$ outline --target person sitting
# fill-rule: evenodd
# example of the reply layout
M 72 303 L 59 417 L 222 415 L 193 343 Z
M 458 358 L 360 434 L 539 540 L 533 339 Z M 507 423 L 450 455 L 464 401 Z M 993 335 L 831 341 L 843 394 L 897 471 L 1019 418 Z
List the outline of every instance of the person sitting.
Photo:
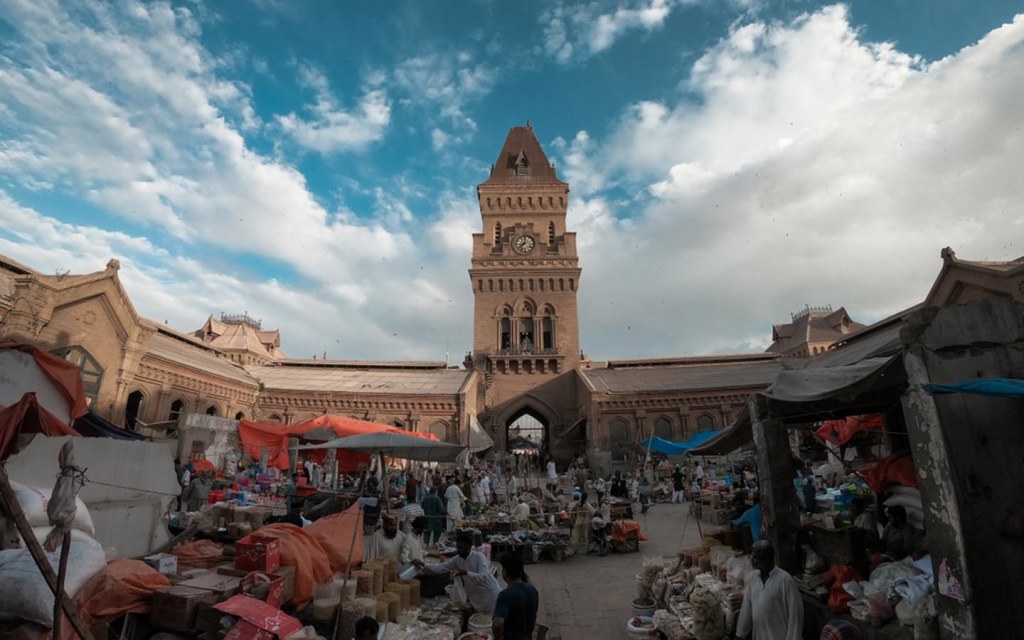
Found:
M 376 640 L 379 633 L 379 625 L 375 619 L 369 616 L 365 616 L 356 621 L 354 640 Z
M 849 508 L 854 526 L 866 532 L 866 538 L 869 547 L 874 546 L 879 538 L 877 524 L 874 514 L 867 510 L 865 501 L 858 497 L 850 501 Z
M 880 547 L 883 555 L 893 560 L 900 560 L 910 554 L 914 547 L 914 531 L 908 522 L 905 508 L 899 505 L 888 508 L 889 521 L 883 530 Z
M 392 556 L 399 559 L 404 540 L 406 536 L 398 530 L 398 519 L 393 515 L 388 515 L 383 519 L 382 528 L 374 533 L 366 543 L 364 553 L 364 561 L 371 561 L 384 556 Z
M 762 515 L 761 504 L 759 495 L 753 496 L 753 506 L 745 511 L 740 517 L 732 521 L 733 526 L 737 528 L 745 524 L 749 525 L 752 543 L 756 543 L 760 540 L 762 524 Z
M 427 527 L 427 518 L 424 516 L 419 516 L 412 521 L 411 526 L 411 534 L 406 536 L 398 558 L 402 564 L 408 564 L 418 560 L 422 562 L 424 558 L 423 547 L 423 539 L 424 533 Z

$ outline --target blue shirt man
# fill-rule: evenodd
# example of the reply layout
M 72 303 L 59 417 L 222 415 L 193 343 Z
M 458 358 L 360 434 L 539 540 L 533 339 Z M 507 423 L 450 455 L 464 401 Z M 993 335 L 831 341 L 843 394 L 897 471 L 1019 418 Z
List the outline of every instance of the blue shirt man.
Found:
M 759 497 L 755 499 L 755 504 L 744 512 L 741 516 L 733 521 L 734 527 L 739 527 L 746 523 L 750 527 L 752 542 L 757 542 L 760 538 L 762 526 L 762 511 Z
M 519 555 L 507 554 L 500 560 L 508 587 L 499 593 L 492 618 L 492 635 L 495 640 L 531 640 L 534 632 L 539 604 L 539 595 L 537 589 L 528 582 L 528 577 L 524 571 L 522 559 Z

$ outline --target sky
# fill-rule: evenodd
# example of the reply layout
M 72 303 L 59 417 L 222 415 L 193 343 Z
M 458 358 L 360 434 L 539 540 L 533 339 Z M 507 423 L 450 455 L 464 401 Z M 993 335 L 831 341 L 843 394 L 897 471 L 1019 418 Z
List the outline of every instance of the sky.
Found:
M 951 245 L 964 260 L 1006 260 L 1024 256 L 1024 16 L 1018 3 L 995 0 L 859 0 L 837 5 L 791 0 L 666 0 L 374 2 L 255 0 L 181 2 L 6 0 L 0 4 L 0 251 L 45 273 L 101 271 L 112 256 L 121 260 L 119 276 L 139 314 L 182 331 L 197 330 L 210 314 L 245 312 L 282 332 L 282 348 L 291 358 L 460 360 L 472 347 L 471 234 L 482 226 L 474 187 L 485 179 L 509 128 L 528 122 L 571 190 L 568 225 L 577 235 L 582 272 L 579 291 L 581 347 L 593 360 L 764 351 L 772 328 L 806 305 L 845 306 L 855 320 L 870 323 L 921 301 L 941 268 L 940 249 Z

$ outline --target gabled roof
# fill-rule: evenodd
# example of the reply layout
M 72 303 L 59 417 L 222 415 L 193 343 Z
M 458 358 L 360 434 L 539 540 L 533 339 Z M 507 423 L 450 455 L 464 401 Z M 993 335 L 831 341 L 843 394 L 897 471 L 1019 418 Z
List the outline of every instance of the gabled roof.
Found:
M 534 133 L 530 123 L 523 127 L 511 127 L 496 161 L 492 167 L 489 178 L 481 185 L 549 184 L 558 185 L 567 185 L 558 179 L 555 168 L 549 161 Z M 527 168 L 526 175 L 520 175 L 517 171 L 517 165 L 525 163 Z
M 326 365 L 309 366 L 305 363 L 296 366 L 287 361 L 274 364 L 246 367 L 247 372 L 261 381 L 267 390 L 307 392 L 327 392 L 376 395 L 382 394 L 429 395 L 453 396 L 459 393 L 463 385 L 472 372 L 458 369 L 429 369 L 355 368 L 348 366 L 330 366 L 328 360 Z
M 924 301 L 924 306 L 944 306 L 974 299 L 992 297 L 1011 297 L 1019 300 L 1024 299 L 1024 284 L 1016 283 L 1015 278 L 1024 275 L 1024 257 L 1006 261 L 969 261 L 958 258 L 952 248 L 946 247 L 941 252 L 943 266 Z
M 241 367 L 237 365 L 216 350 L 193 339 L 168 330 L 158 325 L 156 333 L 151 336 L 148 345 L 148 355 L 180 365 L 223 377 L 255 388 L 258 382 Z
M 795 347 L 808 343 L 834 342 L 853 332 L 863 329 L 864 325 L 853 321 L 843 306 L 836 310 L 809 307 L 803 311 L 793 316 L 793 322 L 773 325 L 773 344 L 766 350 L 771 353 L 784 353 Z

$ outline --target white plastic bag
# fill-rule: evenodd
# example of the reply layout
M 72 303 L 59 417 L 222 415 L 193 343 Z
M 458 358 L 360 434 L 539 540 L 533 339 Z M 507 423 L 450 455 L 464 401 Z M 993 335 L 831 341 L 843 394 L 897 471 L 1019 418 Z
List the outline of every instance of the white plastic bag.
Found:
M 466 593 L 461 576 L 453 581 L 451 592 L 451 596 L 454 604 L 461 608 L 468 606 L 468 597 Z
M 34 487 L 15 482 L 11 482 L 21 508 L 30 526 L 35 527 L 49 527 L 50 523 L 47 513 L 47 506 L 51 497 L 51 489 Z M 81 498 L 76 498 L 76 514 L 72 527 L 91 536 L 95 535 L 95 529 L 87 507 Z
M 27 549 L 0 550 L 0 620 L 24 620 L 34 622 L 46 627 L 52 627 L 54 598 L 50 589 Z M 72 598 L 89 579 L 106 566 L 105 552 L 100 544 L 80 531 L 73 531 L 64 591 Z M 60 550 L 46 555 L 55 572 L 59 566 Z

